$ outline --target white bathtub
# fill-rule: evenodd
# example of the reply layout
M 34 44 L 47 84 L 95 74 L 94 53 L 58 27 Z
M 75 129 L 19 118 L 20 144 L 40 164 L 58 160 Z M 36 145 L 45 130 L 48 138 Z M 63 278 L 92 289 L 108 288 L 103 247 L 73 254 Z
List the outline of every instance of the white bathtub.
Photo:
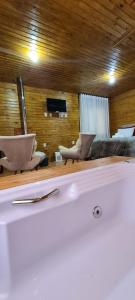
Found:
M 118 300 L 135 300 L 135 164 L 121 163 L 109 166 L 102 167 L 52 179 L 7 190 L 0 191 L 0 300 Z M 13 206 L 10 202 L 18 198 L 41 195 L 53 189 L 55 187 L 60 187 L 60 193 L 46 201 L 36 204 Z M 102 215 L 98 218 L 93 217 L 93 209 L 98 205 L 102 210 Z

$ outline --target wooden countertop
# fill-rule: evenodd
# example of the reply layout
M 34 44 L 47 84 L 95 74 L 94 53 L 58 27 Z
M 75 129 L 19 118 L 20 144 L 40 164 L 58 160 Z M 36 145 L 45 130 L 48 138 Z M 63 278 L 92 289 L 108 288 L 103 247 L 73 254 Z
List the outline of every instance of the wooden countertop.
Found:
M 72 165 L 69 161 L 66 166 L 64 165 L 59 165 L 42 169 L 40 169 L 37 171 L 33 171 L 25 172 L 21 174 L 13 175 L 11 175 L 0 177 L 0 190 L 14 187 L 30 183 L 32 183 L 43 180 L 72 173 L 78 172 L 83 170 L 90 169 L 101 166 L 120 162 L 131 158 L 119 156 L 112 156 L 114 157 L 110 157 L 88 161 L 76 162 Z

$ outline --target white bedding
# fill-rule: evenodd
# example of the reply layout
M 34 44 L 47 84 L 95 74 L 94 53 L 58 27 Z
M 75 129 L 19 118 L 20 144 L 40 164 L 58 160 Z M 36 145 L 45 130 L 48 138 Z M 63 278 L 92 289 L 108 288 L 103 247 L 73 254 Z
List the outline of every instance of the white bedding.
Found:
M 111 137 L 113 138 L 117 137 L 115 138 L 120 137 L 132 137 L 135 129 L 135 127 L 130 127 L 132 128 L 122 128 L 118 129 L 117 133 L 116 133 Z

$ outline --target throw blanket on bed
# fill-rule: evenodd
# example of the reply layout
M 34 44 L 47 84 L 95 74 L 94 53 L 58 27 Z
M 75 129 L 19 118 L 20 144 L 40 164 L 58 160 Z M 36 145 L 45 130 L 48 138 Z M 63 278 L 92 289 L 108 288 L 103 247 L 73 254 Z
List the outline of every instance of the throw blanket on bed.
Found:
M 89 158 L 92 159 L 96 159 L 111 156 L 115 155 L 118 156 L 135 156 L 135 137 L 132 137 L 128 138 L 111 138 L 102 140 L 94 141 L 92 145 L 89 154 Z

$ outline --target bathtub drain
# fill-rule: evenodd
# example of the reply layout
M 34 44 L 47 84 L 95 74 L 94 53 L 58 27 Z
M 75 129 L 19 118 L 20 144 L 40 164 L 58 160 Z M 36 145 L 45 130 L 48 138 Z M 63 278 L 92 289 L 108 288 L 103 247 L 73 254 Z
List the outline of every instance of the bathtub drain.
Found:
M 95 206 L 93 209 L 93 216 L 96 218 L 100 218 L 102 215 L 102 208 L 99 206 Z

